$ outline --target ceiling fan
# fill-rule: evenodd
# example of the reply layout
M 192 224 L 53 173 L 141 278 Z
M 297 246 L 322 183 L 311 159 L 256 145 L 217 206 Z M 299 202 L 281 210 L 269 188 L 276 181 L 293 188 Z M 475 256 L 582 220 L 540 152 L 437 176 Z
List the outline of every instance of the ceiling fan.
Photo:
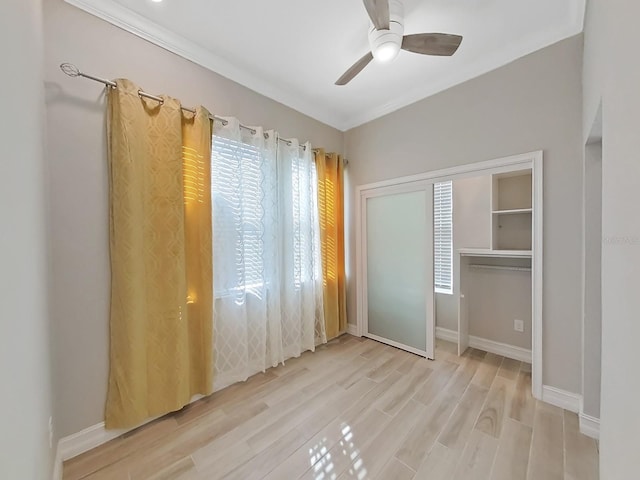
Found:
M 382 63 L 392 61 L 398 54 L 400 49 L 424 55 L 451 56 L 456 52 L 462 41 L 462 36 L 458 35 L 438 33 L 425 33 L 404 35 L 403 6 L 399 0 L 362 0 L 373 25 L 369 33 L 369 42 L 371 50 L 346 71 L 334 84 L 339 85 L 346 85 L 374 59 Z

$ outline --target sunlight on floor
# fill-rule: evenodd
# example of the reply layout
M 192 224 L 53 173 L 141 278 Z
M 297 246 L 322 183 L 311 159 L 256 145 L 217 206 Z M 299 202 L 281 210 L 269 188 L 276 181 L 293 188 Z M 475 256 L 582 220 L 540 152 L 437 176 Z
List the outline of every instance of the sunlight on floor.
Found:
M 339 472 L 335 472 L 334 455 L 340 455 L 348 459 L 350 467 L 348 471 L 349 475 L 357 478 L 360 480 L 365 477 L 367 472 L 363 465 L 364 461 L 360 457 L 360 452 L 356 446 L 353 432 L 351 428 L 348 424 L 343 424 L 341 430 L 342 437 L 337 445 L 331 449 L 327 449 L 327 437 L 323 438 L 317 445 L 309 449 L 310 462 L 315 480 L 337 480 Z M 335 459 L 341 463 L 343 459 Z

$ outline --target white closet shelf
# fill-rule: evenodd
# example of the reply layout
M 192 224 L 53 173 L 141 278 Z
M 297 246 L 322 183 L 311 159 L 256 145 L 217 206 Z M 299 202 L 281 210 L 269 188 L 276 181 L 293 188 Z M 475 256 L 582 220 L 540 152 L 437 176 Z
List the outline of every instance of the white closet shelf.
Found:
M 495 265 L 473 264 L 469 264 L 469 268 L 479 269 L 498 270 L 518 271 L 531 272 L 531 267 L 503 266 Z
M 492 214 L 499 215 L 508 215 L 521 214 L 532 213 L 532 208 L 525 208 L 521 209 L 517 209 L 499 210 L 493 210 Z
M 532 258 L 532 250 L 504 250 L 482 249 L 473 249 L 465 248 L 463 249 L 459 249 L 458 252 L 461 256 L 480 257 L 488 257 L 511 258 Z

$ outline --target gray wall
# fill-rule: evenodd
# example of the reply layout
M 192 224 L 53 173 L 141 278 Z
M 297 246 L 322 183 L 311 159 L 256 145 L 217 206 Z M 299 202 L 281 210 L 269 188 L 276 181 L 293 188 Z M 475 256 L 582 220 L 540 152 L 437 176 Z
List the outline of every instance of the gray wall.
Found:
M 47 101 L 48 161 L 52 173 L 49 199 L 52 222 L 52 270 L 50 278 L 55 345 L 55 410 L 61 436 L 66 436 L 102 421 L 108 374 L 109 261 L 108 254 L 108 189 L 105 144 L 104 96 L 100 85 L 90 81 L 65 77 L 57 67 L 61 62 L 72 62 L 85 72 L 108 78 L 128 77 L 149 92 L 171 94 L 188 106 L 202 104 L 215 114 L 236 116 L 247 124 L 274 128 L 287 137 L 296 137 L 337 152 L 343 149 L 342 133 L 138 38 L 69 5 L 60 0 L 44 0 L 45 72 Z
M 601 99 L 603 108 L 602 213 L 602 383 L 601 388 L 600 475 L 603 480 L 621 480 L 635 477 L 640 469 L 637 447 L 640 436 L 640 416 L 637 411 L 640 394 L 640 376 L 637 371 L 638 361 L 637 345 L 640 338 L 640 297 L 638 290 L 640 271 L 640 219 L 638 207 L 640 203 L 640 161 L 638 151 L 638 141 L 640 129 L 640 64 L 637 60 L 640 46 L 640 29 L 636 26 L 640 14 L 640 3 L 627 0 L 589 0 L 585 26 L 584 79 L 584 125 L 583 138 L 587 139 Z
M 456 251 L 461 248 L 490 248 L 491 240 L 491 227 L 490 223 L 491 207 L 491 176 L 480 176 L 454 180 L 453 185 L 453 240 L 454 262 L 453 268 L 454 276 L 458 269 Z M 436 293 L 435 297 L 436 309 L 436 326 L 458 331 L 458 293 L 455 289 L 455 281 L 453 295 Z
M 584 206 L 585 210 L 584 239 L 584 272 L 583 353 L 583 412 L 588 415 L 600 418 L 601 356 L 601 263 L 602 237 L 602 143 L 593 143 L 587 145 L 585 151 L 584 182 Z
M 49 330 L 47 311 L 47 287 L 45 172 L 43 157 L 43 126 L 44 104 L 43 100 L 41 4 L 39 0 L 3 0 L 0 4 L 0 57 L 2 61 L 2 86 L 0 96 L 3 111 L 0 117 L 0 143 L 2 150 L 0 169 L 0 375 L 2 382 L 0 401 L 2 424 L 0 431 L 0 479 L 44 480 L 51 477 L 52 453 L 49 444 L 49 419 L 51 415 L 51 400 Z
M 532 281 L 531 272 L 524 271 L 479 269 L 470 267 L 463 273 L 467 287 L 465 294 L 468 306 L 469 330 L 470 335 L 522 348 L 528 350 L 532 349 L 532 300 L 531 291 Z M 523 320 L 524 332 L 518 332 L 514 330 L 514 319 Z M 487 263 L 477 259 L 476 263 Z
M 581 89 L 582 55 L 582 36 L 576 36 L 541 50 L 494 71 L 347 132 L 346 137 L 346 153 L 350 161 L 350 183 L 354 186 L 386 179 L 544 149 L 544 231 L 543 380 L 545 384 L 576 393 L 581 392 L 581 369 L 582 183 L 582 163 L 583 159 Z M 349 319 L 355 321 L 355 277 L 350 274 L 348 284 Z M 354 223 L 350 222 L 350 252 L 354 251 Z M 352 254 L 350 272 L 356 271 Z
M 583 89 L 583 116 L 582 120 L 583 130 L 583 139 L 586 145 L 601 106 L 602 97 L 604 93 L 605 73 L 604 63 L 607 56 L 605 37 L 605 10 L 606 0 L 587 0 L 587 5 L 585 19 L 584 36 L 583 75 L 582 79 Z

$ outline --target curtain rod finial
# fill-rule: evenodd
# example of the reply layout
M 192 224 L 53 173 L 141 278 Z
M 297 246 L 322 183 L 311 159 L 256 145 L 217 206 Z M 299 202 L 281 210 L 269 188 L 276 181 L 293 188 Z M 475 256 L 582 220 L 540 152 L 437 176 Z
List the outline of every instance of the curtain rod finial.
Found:
M 79 69 L 74 65 L 70 63 L 63 63 L 59 65 L 62 72 L 71 77 L 77 77 L 81 74 L 80 73 Z

